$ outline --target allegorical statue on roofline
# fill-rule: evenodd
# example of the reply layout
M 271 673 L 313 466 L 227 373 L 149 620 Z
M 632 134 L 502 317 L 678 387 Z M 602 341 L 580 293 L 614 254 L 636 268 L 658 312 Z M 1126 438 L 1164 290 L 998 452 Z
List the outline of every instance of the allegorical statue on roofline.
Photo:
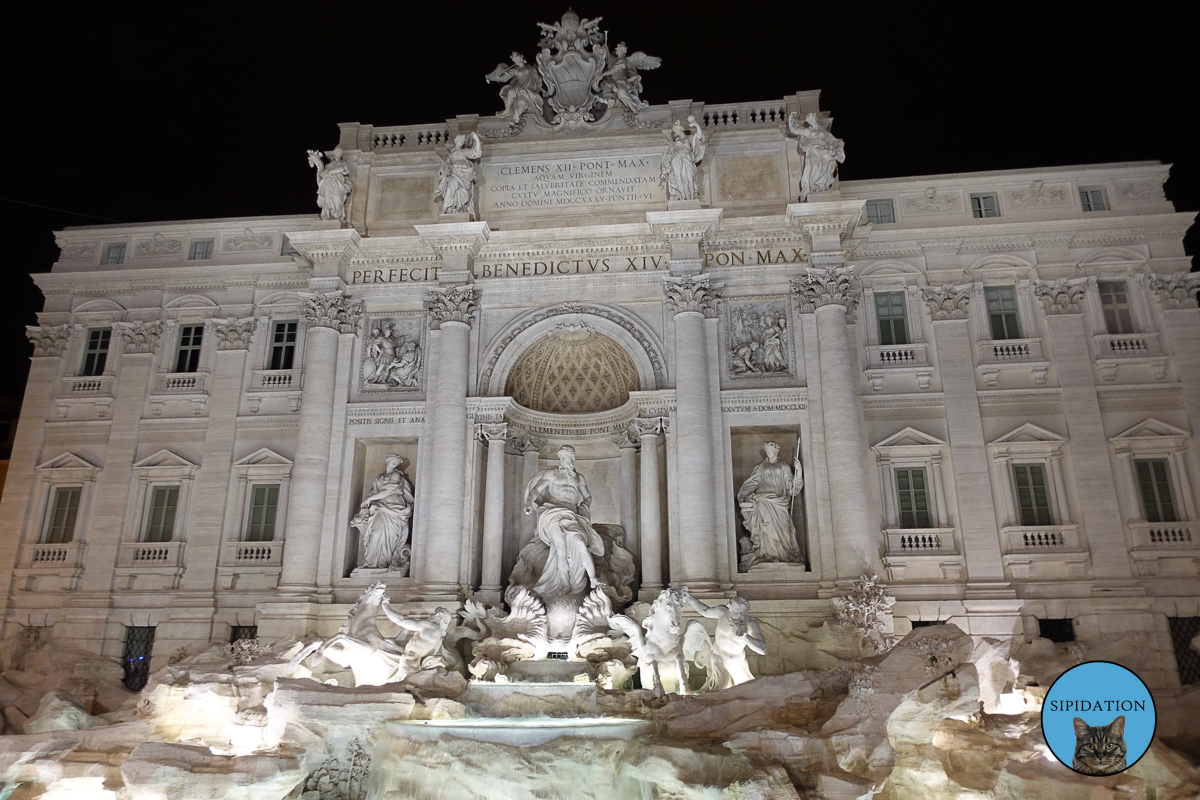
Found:
M 308 158 L 310 165 L 316 169 L 317 195 L 317 202 L 321 212 L 321 218 L 325 220 L 338 220 L 344 228 L 346 224 L 346 201 L 352 189 L 348 165 L 341 160 L 343 151 L 340 146 L 335 148 L 328 164 L 324 163 L 322 155 L 319 151 L 308 150 Z
M 475 197 L 476 166 L 482 154 L 481 142 L 477 134 L 456 135 L 453 147 L 439 170 L 434 198 L 442 198 L 442 214 L 467 214 L 472 221 L 476 218 L 474 201 Z
M 519 132 L 529 118 L 561 130 L 587 127 L 620 114 L 628 126 L 635 128 L 653 127 L 655 123 L 636 119 L 638 114 L 649 106 L 640 97 L 642 86 L 640 71 L 658 68 L 662 60 L 639 51 L 630 53 L 623 41 L 610 53 L 607 34 L 598 27 L 602 18 L 583 19 L 569 9 L 558 23 L 538 23 L 543 32 L 534 66 L 518 51 L 511 54 L 511 65 L 501 63 L 485 77 L 488 82 L 505 83 L 500 92 L 505 107 L 496 117 L 511 120 L 508 130 L 484 132 L 485 136 L 509 136 Z
M 662 157 L 660 182 L 667 185 L 669 199 L 673 201 L 683 201 L 698 200 L 699 190 L 697 178 L 697 167 L 705 155 L 706 138 L 694 116 L 688 116 L 688 130 L 677 119 L 673 125 L 671 131 L 667 133 L 668 142 Z
M 797 146 L 804 158 L 800 189 L 800 202 L 806 202 L 811 194 L 830 191 L 837 176 L 838 164 L 843 163 L 845 159 L 844 142 L 834 136 L 822 125 L 816 113 L 808 113 L 802 126 L 797 122 L 797 115 L 794 111 L 789 117 L 788 124 L 789 131 L 797 137 Z

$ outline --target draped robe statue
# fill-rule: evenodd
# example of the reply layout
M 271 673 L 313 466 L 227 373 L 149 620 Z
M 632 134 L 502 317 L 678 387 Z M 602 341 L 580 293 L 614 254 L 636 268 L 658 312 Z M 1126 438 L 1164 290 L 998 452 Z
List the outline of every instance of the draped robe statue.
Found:
M 765 562 L 804 563 L 791 516 L 791 501 L 803 487 L 802 467 L 797 460 L 795 476 L 791 467 L 778 460 L 779 444 L 768 442 L 762 447 L 767 457 L 756 466 L 739 490 L 737 495 L 746 528 L 749 532 L 751 548 L 743 557 L 745 567 Z
M 669 200 L 698 200 L 697 166 L 704 157 L 706 144 L 706 137 L 693 116 L 688 116 L 689 130 L 685 130 L 679 121 L 675 122 L 668 136 L 668 142 L 662 158 L 659 181 L 667 185 Z
M 376 477 L 369 495 L 362 502 L 359 511 L 351 521 L 351 525 L 359 529 L 363 548 L 363 557 L 359 567 L 366 569 L 385 569 L 407 574 L 411 550 L 408 545 L 409 525 L 413 509 L 413 492 L 406 476 L 397 469 L 403 459 L 393 453 L 387 456 L 385 470 Z
M 558 450 L 559 466 L 541 471 L 529 481 L 525 495 L 525 514 L 537 512 L 537 537 L 550 548 L 544 569 L 533 591 L 544 598 L 560 595 L 582 595 L 603 584 L 597 577 L 593 556 L 604 556 L 605 550 L 602 539 L 592 526 L 590 519 L 591 496 L 584 479 L 574 468 L 575 450 L 568 444 Z

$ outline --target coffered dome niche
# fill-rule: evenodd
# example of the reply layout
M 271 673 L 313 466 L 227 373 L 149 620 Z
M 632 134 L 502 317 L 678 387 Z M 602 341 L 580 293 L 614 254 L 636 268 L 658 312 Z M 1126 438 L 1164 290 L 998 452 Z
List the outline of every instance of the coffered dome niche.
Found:
M 561 325 L 535 342 L 521 354 L 508 374 L 505 393 L 526 408 L 549 413 L 592 413 L 620 407 L 628 401 L 630 392 L 641 389 L 637 366 L 623 347 L 611 338 L 593 329 L 585 323 L 578 322 Z

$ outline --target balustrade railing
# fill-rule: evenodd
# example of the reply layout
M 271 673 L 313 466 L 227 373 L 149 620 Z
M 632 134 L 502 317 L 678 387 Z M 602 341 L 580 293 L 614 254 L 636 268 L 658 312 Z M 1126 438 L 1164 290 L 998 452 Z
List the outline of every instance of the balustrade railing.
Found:
M 761 102 L 741 103 L 705 106 L 700 121 L 703 127 L 712 128 L 786 124 L 788 116 L 786 105 L 783 101 L 765 101 Z

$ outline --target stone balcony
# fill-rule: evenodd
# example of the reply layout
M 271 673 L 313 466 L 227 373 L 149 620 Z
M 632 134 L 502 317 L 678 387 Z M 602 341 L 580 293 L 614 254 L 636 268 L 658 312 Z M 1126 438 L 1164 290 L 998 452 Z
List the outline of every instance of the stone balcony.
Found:
M 94 406 L 97 418 L 105 418 L 111 409 L 115 396 L 114 391 L 116 376 L 111 373 L 98 376 L 65 376 L 60 380 L 56 401 L 57 412 L 60 419 L 67 418 L 72 408 L 82 405 Z
M 1000 372 L 1006 370 L 1015 370 L 1028 371 L 1036 385 L 1045 385 L 1049 364 L 1043 354 L 1042 342 L 1040 338 L 1029 339 L 979 340 L 976 344 L 979 374 L 990 388 L 998 385 Z
M 1049 525 L 1045 526 L 1015 526 L 1002 528 L 1002 561 L 1011 578 L 1018 580 L 1061 579 L 1073 579 L 1085 577 L 1088 556 L 1080 545 L 1078 525 Z
M 1151 376 L 1155 380 L 1162 380 L 1166 377 L 1167 359 L 1162 350 L 1157 333 L 1136 333 L 1138 334 L 1100 335 L 1093 337 L 1097 368 L 1103 381 L 1111 383 L 1117 380 L 1118 372 L 1124 367 L 1143 366 L 1148 368 Z
M 220 586 L 225 589 L 256 590 L 267 590 L 276 588 L 281 570 L 284 541 L 274 541 L 245 541 L 227 542 L 222 546 L 221 562 L 218 568 L 218 581 Z
M 285 370 L 253 370 L 247 397 L 248 408 L 251 413 L 258 413 L 265 399 L 275 402 L 285 400 L 291 411 L 296 412 L 300 409 L 303 381 L 303 370 L 299 368 Z
M 120 548 L 117 565 L 114 572 L 118 588 L 125 591 L 160 591 L 177 589 L 185 568 L 184 553 L 186 543 L 178 541 L 164 542 L 141 542 L 123 543 Z
M 67 543 L 38 543 L 24 547 L 18 566 L 14 571 L 14 586 L 20 591 L 67 591 L 77 588 L 79 580 L 83 573 L 86 547 L 83 542 L 74 541 Z
M 877 392 L 882 391 L 884 387 L 885 377 L 910 374 L 915 378 L 918 388 L 922 390 L 929 389 L 934 367 L 929 365 L 926 342 L 898 345 L 867 345 L 867 376 L 873 390 Z
M 958 553 L 954 528 L 906 528 L 902 529 L 883 529 L 887 544 L 887 552 L 884 558 L 884 564 L 890 581 L 953 581 L 961 579 L 964 566 L 963 557 Z
M 1126 527 L 1136 574 L 1140 576 L 1162 576 L 1166 577 L 1193 576 L 1200 574 L 1200 544 L 1197 540 L 1198 529 L 1196 523 L 1188 522 L 1128 522 Z

